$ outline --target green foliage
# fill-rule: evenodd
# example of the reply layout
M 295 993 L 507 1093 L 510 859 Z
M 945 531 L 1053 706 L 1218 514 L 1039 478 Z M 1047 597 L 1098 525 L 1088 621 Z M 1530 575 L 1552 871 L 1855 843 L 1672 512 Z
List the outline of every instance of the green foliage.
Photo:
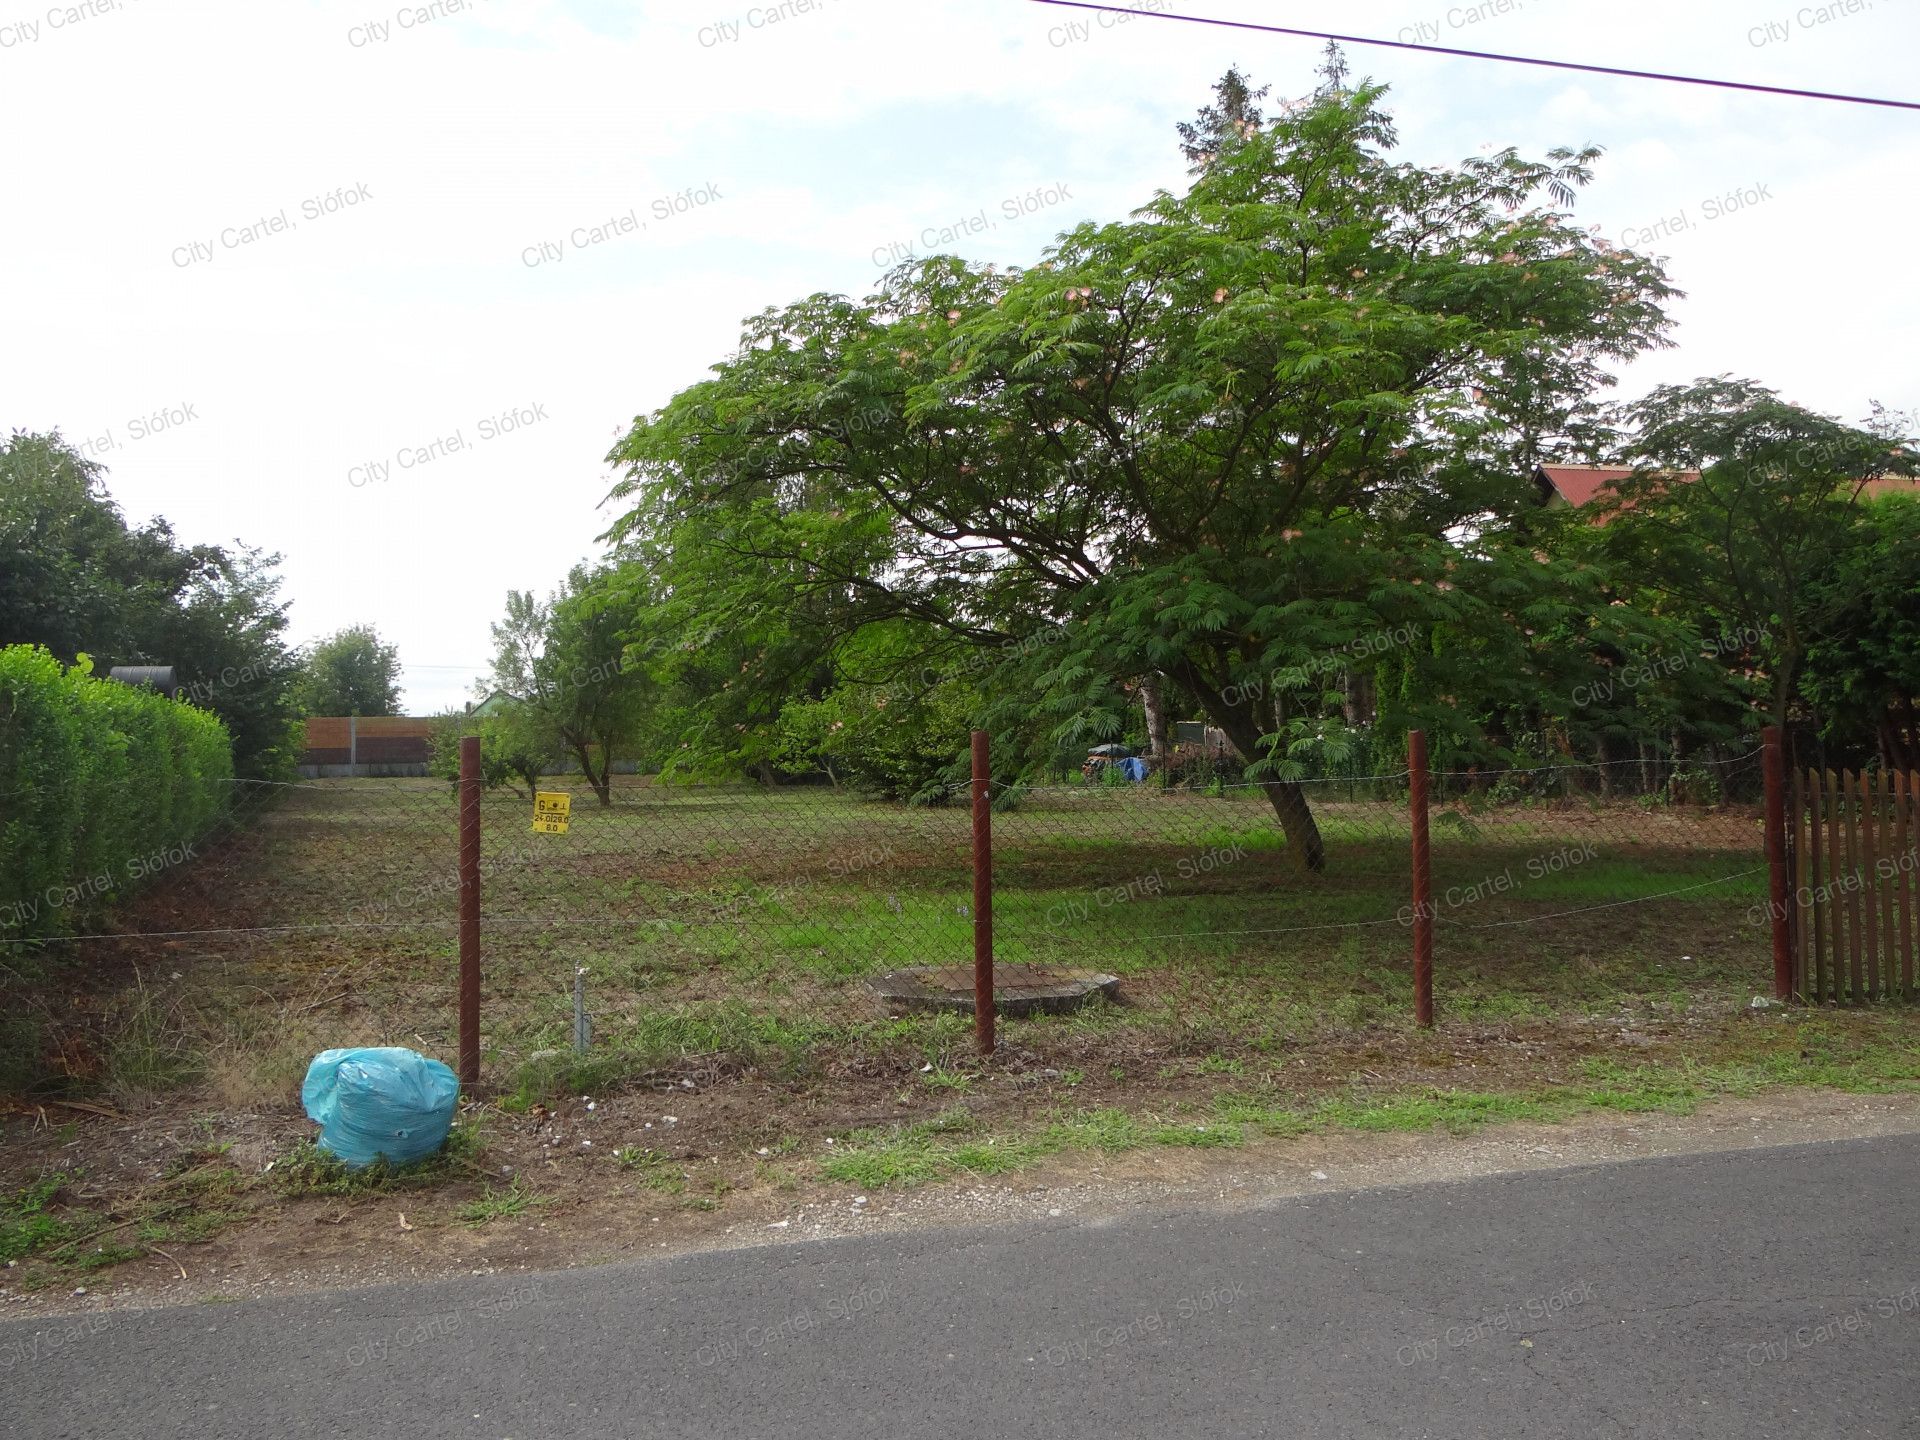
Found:
M 627 628 L 632 619 L 619 589 L 607 582 L 613 571 L 576 566 L 560 591 L 541 602 L 531 592 L 509 591 L 506 618 L 491 627 L 496 648 L 490 685 L 519 697 L 501 731 L 523 754 L 564 756 L 577 762 L 603 805 L 610 803 L 610 770 L 619 751 L 631 744 L 658 695 L 652 675 L 628 653 Z
M 235 773 L 250 779 L 289 778 L 301 749 L 290 696 L 298 665 L 284 640 L 285 606 L 279 598 L 278 558 L 247 547 L 182 546 L 163 520 L 132 530 L 105 491 L 103 467 L 77 453 L 58 436 L 15 433 L 0 450 L 0 643 L 41 645 L 66 664 L 89 652 L 101 672 L 121 664 L 173 664 L 190 699 L 221 717 L 232 740 Z
M 627 1146 L 613 1151 L 614 1160 L 624 1169 L 634 1173 L 645 1188 L 664 1194 L 677 1195 L 684 1192 L 686 1184 L 685 1172 L 671 1157 L 650 1147 Z
M 1876 729 L 1892 721 L 1920 743 L 1920 627 L 1920 499 L 1892 495 L 1862 508 L 1860 543 L 1817 579 L 1815 602 L 1832 617 L 1808 647 L 1805 690 L 1824 722 L 1827 740 L 1865 749 L 1877 738 Z M 1910 756 L 1907 763 L 1920 763 L 1920 756 Z
M 1216 86 L 1216 103 L 1202 108 L 1194 122 L 1180 122 L 1175 126 L 1192 175 L 1201 173 L 1223 152 L 1244 143 L 1258 133 L 1265 120 L 1257 103 L 1268 95 L 1270 87 L 1252 88 L 1237 67 L 1232 67 Z
M 478 1228 L 496 1219 L 509 1218 L 523 1214 L 529 1209 L 546 1203 L 546 1198 L 526 1188 L 517 1175 L 506 1189 L 490 1189 L 482 1196 L 462 1204 L 455 1210 L 456 1218 L 471 1228 Z
M 437 717 L 430 733 L 429 773 L 457 784 L 460 770 L 460 741 L 475 735 L 481 739 L 481 779 L 487 789 L 506 787 L 525 798 L 537 790 L 544 767 L 558 756 L 538 748 L 539 741 L 524 717 L 514 710 L 503 713 L 479 716 L 453 711 Z
M 289 1197 L 342 1196 L 426 1188 L 472 1170 L 476 1158 L 484 1152 L 485 1140 L 476 1121 L 454 1122 L 444 1147 L 434 1154 L 408 1165 L 394 1166 L 383 1156 L 355 1170 L 310 1139 L 301 1140 L 276 1162 L 274 1173 L 279 1190 Z
M 40 1076 L 48 1034 L 44 1011 L 35 1008 L 19 1007 L 0 1012 L 0 1094 L 25 1094 Z M 21 956 L 10 956 L 6 963 L 17 968 L 22 966 Z
M 363 625 L 345 628 L 316 643 L 307 653 L 296 695 L 302 713 L 316 716 L 393 716 L 401 714 L 400 665 L 397 646 L 381 642 L 375 626 Z
M 971 719 L 982 708 L 978 693 L 965 676 L 932 670 L 876 684 L 912 655 L 913 649 L 875 627 L 843 647 L 836 666 L 843 679 L 817 699 L 800 696 L 787 700 L 780 711 L 776 756 L 783 768 L 802 772 L 823 770 L 835 783 L 845 782 L 865 794 L 930 803 L 943 803 L 967 776 Z
M 1533 162 L 1506 150 L 1443 170 L 1389 160 L 1394 133 L 1376 85 L 1346 86 L 1336 63 L 1310 101 L 1260 124 L 1245 80 L 1189 136 L 1205 164 L 1187 196 L 1157 195 L 1131 220 L 1076 227 L 1033 265 L 1008 271 L 943 255 L 903 264 L 864 300 L 820 294 L 749 320 L 737 353 L 633 429 L 613 453 L 630 507 L 613 532 L 646 548 L 651 582 L 687 599 L 696 617 L 772 599 L 787 613 L 758 643 L 728 652 L 736 734 L 778 733 L 788 699 L 818 700 L 849 680 L 852 638 L 882 627 L 938 670 L 977 656 L 978 714 L 1027 765 L 1128 730 L 1131 686 L 1152 674 L 1280 781 L 1362 744 L 1326 733 L 1327 697 L 1347 671 L 1375 680 L 1387 732 L 1417 724 L 1488 748 L 1487 720 L 1592 677 L 1591 648 L 1630 626 L 1601 581 L 1536 544 L 1533 464 L 1568 447 L 1611 363 L 1663 343 L 1668 285 L 1656 261 L 1600 244 L 1565 212 L 1596 154 L 1561 150 Z M 1283 783 L 1265 793 L 1311 864 L 1323 850 L 1302 792 Z M 1534 637 L 1551 632 L 1569 644 L 1544 656 Z
M 104 467 L 74 451 L 58 434 L 36 435 L 15 432 L 0 451 L 0 625 L 0 635 L 9 643 L 39 643 L 69 661 L 83 649 L 107 656 L 131 655 L 137 648 L 141 619 L 132 589 L 153 570 L 155 560 L 174 553 L 171 535 L 160 527 L 131 531 L 105 491 Z
M 0 1262 L 12 1263 L 56 1243 L 69 1239 L 73 1232 L 70 1225 L 50 1211 L 69 1176 L 54 1171 L 7 1197 L 0 1198 Z
M 43 648 L 14 645 L 0 650 L 0 809 L 0 936 L 39 939 L 74 933 L 142 879 L 193 857 L 193 846 L 229 805 L 233 770 L 229 735 L 218 718 L 187 703 L 91 676 L 89 662 L 65 669 Z
M 130 1107 L 196 1079 L 202 1073 L 204 1058 L 196 1046 L 191 1021 L 177 997 L 167 990 L 151 988 L 136 975 L 135 989 L 122 999 L 108 1023 L 102 1079 L 106 1094 L 119 1105 Z
M 1863 429 L 1786 402 L 1753 381 L 1718 377 L 1683 386 L 1661 386 L 1625 412 L 1636 433 L 1624 453 L 1637 472 L 1616 487 L 1624 506 L 1605 530 L 1604 553 L 1616 574 L 1631 575 L 1703 638 L 1730 637 L 1714 647 L 1730 669 L 1758 668 L 1768 683 L 1767 707 L 1774 724 L 1784 724 L 1803 693 L 1803 674 L 1816 647 L 1869 621 L 1846 582 L 1863 580 L 1877 556 L 1875 528 L 1859 501 L 1861 483 L 1869 477 L 1920 471 L 1920 453 L 1898 431 L 1901 418 L 1883 410 Z M 1699 477 L 1680 484 L 1672 477 L 1688 469 Z

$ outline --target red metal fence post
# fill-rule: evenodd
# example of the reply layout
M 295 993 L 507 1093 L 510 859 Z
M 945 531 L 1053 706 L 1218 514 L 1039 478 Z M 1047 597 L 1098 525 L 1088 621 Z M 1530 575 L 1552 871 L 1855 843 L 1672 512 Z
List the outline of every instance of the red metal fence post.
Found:
M 480 853 L 481 741 L 476 735 L 461 739 L 459 785 L 459 1018 L 458 1077 L 463 1090 L 471 1096 L 478 1088 L 480 1058 Z
M 1414 952 L 1413 960 L 1416 1022 L 1422 1027 L 1431 1028 L 1434 1022 L 1432 989 L 1433 915 L 1431 892 L 1429 832 L 1428 759 L 1424 731 L 1412 730 L 1408 735 Z
M 990 754 L 988 733 L 976 729 L 971 736 L 972 776 L 972 850 L 973 872 L 975 1029 L 977 1048 L 982 1055 L 991 1054 L 995 1047 L 994 967 L 992 917 Z
M 1791 997 L 1793 985 L 1793 950 L 1789 924 L 1789 898 L 1792 888 L 1789 881 L 1786 842 L 1785 771 L 1781 729 L 1770 725 L 1763 730 L 1763 770 L 1765 797 L 1765 842 L 1769 876 L 1769 913 L 1773 958 L 1773 998 L 1784 1002 Z

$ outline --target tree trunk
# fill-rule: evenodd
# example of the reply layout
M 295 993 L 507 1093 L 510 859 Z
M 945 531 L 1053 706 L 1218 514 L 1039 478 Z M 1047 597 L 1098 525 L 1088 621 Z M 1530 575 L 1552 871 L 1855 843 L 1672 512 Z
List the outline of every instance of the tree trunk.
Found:
M 1140 681 L 1139 690 L 1146 726 L 1148 759 L 1162 761 L 1170 753 L 1168 712 L 1164 692 L 1157 676 L 1149 676 Z
M 1784 730 L 1791 705 L 1793 682 L 1793 676 L 1790 670 L 1783 664 L 1781 672 L 1776 678 L 1770 713 L 1770 723 Z
M 1352 728 L 1359 728 L 1372 723 L 1376 704 L 1373 681 L 1370 675 L 1349 670 L 1342 672 L 1341 687 L 1343 698 L 1343 712 L 1346 723 Z
M 610 807 L 610 774 L 611 758 L 610 751 L 606 753 L 601 773 L 596 775 L 592 763 L 589 749 L 585 744 L 576 743 L 573 747 L 574 753 L 589 783 L 603 807 Z
M 1218 690 L 1206 684 L 1198 669 L 1188 662 L 1177 676 L 1248 763 L 1261 757 L 1258 699 L 1241 691 L 1233 704 Z M 1325 845 L 1301 785 L 1293 781 L 1271 780 L 1259 782 L 1290 844 L 1308 870 L 1318 873 L 1325 869 Z

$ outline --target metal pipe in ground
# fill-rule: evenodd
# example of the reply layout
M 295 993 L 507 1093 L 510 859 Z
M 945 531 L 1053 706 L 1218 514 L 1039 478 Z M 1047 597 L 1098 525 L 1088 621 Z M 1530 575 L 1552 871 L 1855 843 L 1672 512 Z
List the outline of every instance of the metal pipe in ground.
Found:
M 1786 841 L 1785 765 L 1781 729 L 1770 726 L 1763 730 L 1763 773 L 1765 797 L 1766 853 L 1769 875 L 1769 908 L 1773 961 L 1773 998 L 1786 1002 L 1792 995 L 1794 967 L 1789 902 L 1792 887 L 1789 880 Z
M 976 730 L 972 732 L 972 829 L 975 1031 L 977 1048 L 982 1055 L 991 1054 L 995 1047 L 994 969 L 992 916 L 990 752 L 988 733 Z
M 1430 1028 L 1434 1022 L 1432 987 L 1433 931 L 1434 909 L 1431 896 L 1429 828 L 1428 765 L 1426 738 L 1422 730 L 1411 730 L 1408 735 L 1414 952 L 1413 961 L 1416 1024 Z
M 585 988 L 586 967 L 577 965 L 574 972 L 573 993 L 574 1016 L 573 1029 L 573 1045 L 576 1055 L 584 1056 L 589 1052 L 591 1041 L 591 1024 L 586 1007 Z
M 481 741 L 476 735 L 461 739 L 459 783 L 459 1012 L 458 1076 L 463 1090 L 470 1095 L 477 1091 L 480 1059 L 480 847 Z

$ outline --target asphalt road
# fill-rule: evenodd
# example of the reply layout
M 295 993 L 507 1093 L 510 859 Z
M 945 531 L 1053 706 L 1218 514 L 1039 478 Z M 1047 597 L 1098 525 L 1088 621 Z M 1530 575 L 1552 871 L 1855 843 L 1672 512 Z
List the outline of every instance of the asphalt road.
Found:
M 0 1327 L 0 1435 L 24 1437 L 418 1437 L 1000 1437 L 1639 1436 L 1920 1437 L 1920 1136 L 1639 1161 L 1400 1189 L 1310 1196 L 1241 1213 L 1156 1213 L 1116 1223 L 893 1233 L 519 1278 L 495 1277 Z

